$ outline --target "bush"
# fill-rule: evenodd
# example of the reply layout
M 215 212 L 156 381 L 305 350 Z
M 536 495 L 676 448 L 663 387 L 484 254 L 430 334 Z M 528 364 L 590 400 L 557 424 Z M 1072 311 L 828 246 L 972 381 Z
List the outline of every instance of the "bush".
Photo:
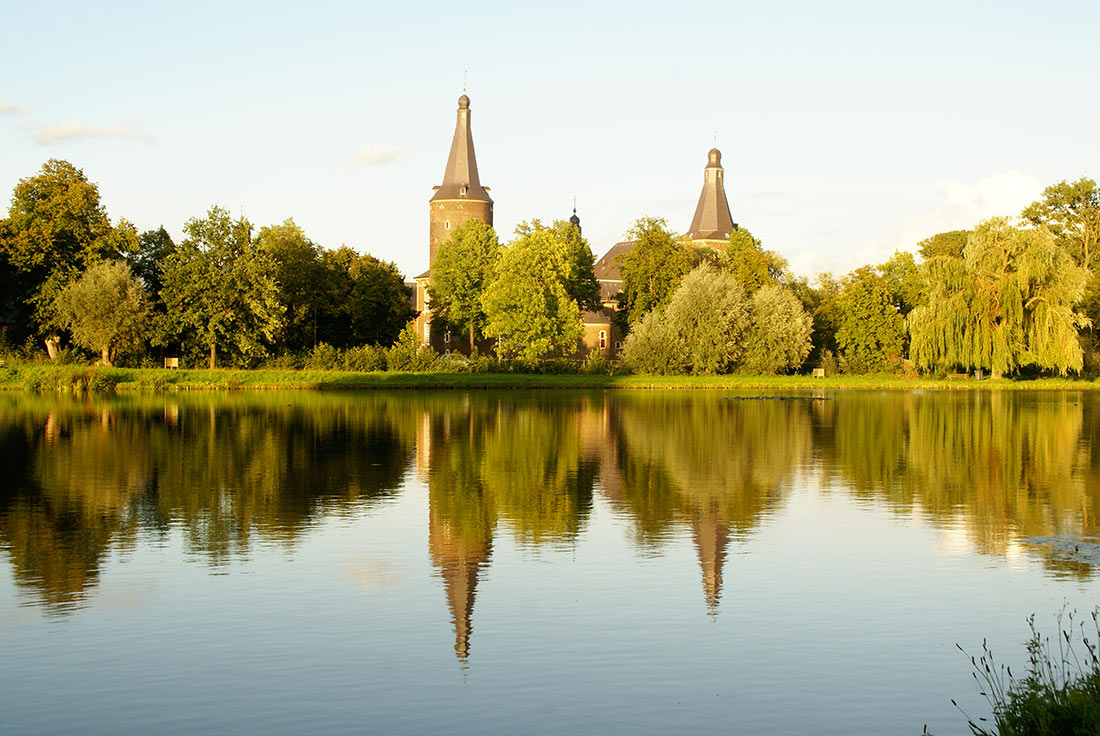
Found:
M 374 345 L 366 345 L 358 347 L 350 348 L 343 353 L 343 365 L 345 370 L 363 372 L 385 371 L 386 367 L 386 350 L 380 346 Z
M 341 366 L 341 357 L 338 349 L 326 343 L 322 342 L 315 346 L 307 358 L 305 364 L 306 368 L 316 370 L 338 370 Z
M 1091 612 L 1091 626 L 1074 622 L 1075 614 L 1069 613 L 1067 623 L 1063 626 L 1064 612 L 1058 616 L 1057 649 L 1053 650 L 1050 637 L 1043 637 L 1036 628 L 1033 615 L 1028 620 L 1031 636 L 1026 645 L 1029 659 L 1023 679 L 1014 679 L 1010 668 L 996 665 L 992 654 L 984 642 L 980 657 L 970 657 L 974 677 L 992 708 L 995 731 L 989 731 L 967 716 L 971 732 L 978 736 L 1013 736 L 1026 734 L 1030 736 L 1054 736 L 1064 734 L 1100 734 L 1100 631 L 1100 608 Z
M 87 390 L 95 392 L 114 392 L 117 382 L 116 377 L 106 370 L 98 369 L 91 369 L 86 375 L 85 382 Z
M 143 373 L 138 376 L 138 385 L 141 390 L 161 391 L 169 384 L 168 376 L 163 372 Z
M 432 370 L 438 362 L 439 358 L 438 354 L 429 347 L 422 346 L 415 322 L 409 322 L 401 333 L 395 344 L 386 350 L 386 364 L 387 370 L 420 372 Z
M 584 372 L 588 374 L 597 375 L 609 375 L 612 371 L 612 364 L 606 357 L 603 351 L 599 349 L 592 349 L 588 353 L 584 363 Z
M 297 370 L 302 367 L 303 361 L 301 357 L 290 353 L 282 355 L 271 357 L 264 362 L 264 367 L 269 369 L 284 370 Z

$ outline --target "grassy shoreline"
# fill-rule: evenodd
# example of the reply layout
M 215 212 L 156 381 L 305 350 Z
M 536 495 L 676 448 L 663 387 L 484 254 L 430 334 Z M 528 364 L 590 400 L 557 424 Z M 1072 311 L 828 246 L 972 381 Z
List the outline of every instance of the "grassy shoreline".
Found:
M 908 378 L 885 374 L 815 378 L 808 376 L 751 376 L 747 375 L 685 376 L 489 373 L 447 373 L 361 372 L 276 369 L 206 369 L 112 368 L 42 364 L 26 364 L 0 367 L 0 390 L 75 391 L 87 390 L 146 391 L 229 390 L 356 390 L 421 389 L 664 389 L 773 390 L 1100 390 L 1100 380 L 1049 378 L 1019 380 Z

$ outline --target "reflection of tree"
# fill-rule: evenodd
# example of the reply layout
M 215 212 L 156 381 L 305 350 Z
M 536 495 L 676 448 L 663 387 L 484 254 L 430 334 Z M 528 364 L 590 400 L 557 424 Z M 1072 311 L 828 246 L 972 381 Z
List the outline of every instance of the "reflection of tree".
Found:
M 18 579 L 38 590 L 49 604 L 76 601 L 96 579 L 100 559 L 108 548 L 131 543 L 139 526 L 163 530 L 173 526 L 181 528 L 190 547 L 217 560 L 247 548 L 253 534 L 291 544 L 317 515 L 335 513 L 388 495 L 399 485 L 410 455 L 413 428 L 400 407 L 377 396 L 350 402 L 324 396 L 295 396 L 290 406 L 285 395 L 96 400 L 87 402 L 20 399 L 0 405 L 4 421 L 0 450 L 8 458 L 0 492 L 0 537 L 7 542 Z
M 1092 474 L 1092 443 L 1083 432 L 1085 411 L 1079 394 L 967 392 L 958 394 L 882 394 L 854 397 L 836 402 L 832 444 L 834 467 L 859 493 L 884 495 L 894 506 L 906 511 L 916 505 L 940 525 L 963 524 L 974 547 L 981 553 L 1003 555 L 1021 538 L 1066 533 L 1096 535 L 1098 475 Z M 1066 571 L 1076 568 L 1052 561 Z
M 641 543 L 649 545 L 663 538 L 676 519 L 689 519 L 703 572 L 705 596 L 712 612 L 718 603 L 728 532 L 744 536 L 754 528 L 762 515 L 779 503 L 783 482 L 811 456 L 810 414 L 807 401 L 733 400 L 716 395 L 690 396 L 660 394 L 622 398 L 613 421 L 618 435 L 618 456 L 622 474 L 621 494 L 617 501 L 633 515 Z

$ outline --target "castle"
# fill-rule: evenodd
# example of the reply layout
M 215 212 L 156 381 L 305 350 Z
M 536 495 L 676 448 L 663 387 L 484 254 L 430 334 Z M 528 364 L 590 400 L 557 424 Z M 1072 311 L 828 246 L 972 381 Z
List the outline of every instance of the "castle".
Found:
M 489 226 L 493 225 L 493 203 L 488 186 L 481 185 L 472 136 L 469 97 L 464 93 L 458 99 L 457 120 L 442 184 L 434 187 L 434 193 L 429 202 L 429 269 L 415 278 L 416 327 L 424 345 L 429 345 L 441 352 L 461 348 L 463 341 L 457 339 L 452 345 L 450 332 L 432 329 L 432 311 L 428 290 L 431 279 L 431 269 L 440 245 L 449 238 L 451 230 L 471 219 L 477 219 Z M 617 297 L 622 287 L 621 258 L 635 243 L 627 241 L 615 244 L 595 263 L 594 272 L 600 287 L 600 310 L 582 312 L 584 335 L 578 349 L 580 356 L 599 349 L 608 359 L 614 357 L 621 347 L 622 339 L 615 316 L 619 308 Z M 732 219 L 724 187 L 720 150 L 711 148 L 704 172 L 704 183 L 690 228 L 686 235 L 692 244 L 716 248 L 724 246 L 737 226 Z M 580 231 L 580 222 L 575 206 L 570 221 Z

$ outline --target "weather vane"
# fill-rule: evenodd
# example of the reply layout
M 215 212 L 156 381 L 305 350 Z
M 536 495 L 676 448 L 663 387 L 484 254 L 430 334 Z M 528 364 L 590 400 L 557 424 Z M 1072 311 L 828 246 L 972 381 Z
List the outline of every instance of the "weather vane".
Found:
M 467 70 L 464 70 L 463 89 L 463 94 L 466 94 L 467 90 Z

